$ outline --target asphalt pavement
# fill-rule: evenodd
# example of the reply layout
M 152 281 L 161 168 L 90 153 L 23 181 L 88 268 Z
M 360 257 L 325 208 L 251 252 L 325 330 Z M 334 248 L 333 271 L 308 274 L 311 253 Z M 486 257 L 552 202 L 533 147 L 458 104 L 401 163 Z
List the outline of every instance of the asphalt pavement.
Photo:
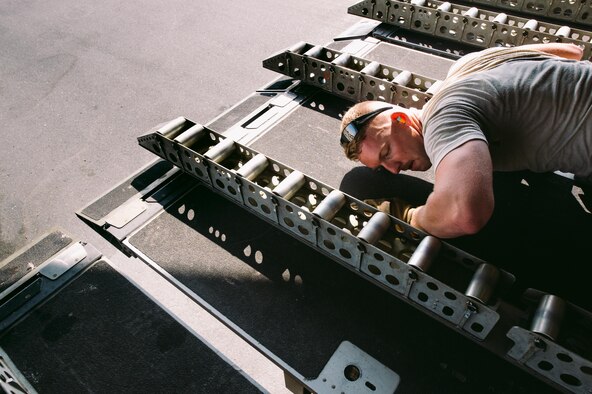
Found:
M 261 66 L 262 60 L 300 41 L 325 44 L 360 18 L 347 14 L 347 7 L 356 2 L 342 0 L 285 2 L 247 0 L 238 2 L 147 1 L 135 2 L 73 0 L 53 1 L 7 1 L 0 2 L 0 123 L 3 129 L 0 145 L 0 261 L 18 251 L 52 229 L 58 228 L 98 248 L 124 275 L 144 289 L 158 288 L 158 293 L 148 293 L 196 334 L 272 392 L 282 391 L 283 383 L 280 371 L 185 297 L 176 294 L 173 288 L 146 266 L 125 256 L 76 216 L 76 212 L 155 159 L 153 155 L 139 147 L 136 138 L 162 122 L 181 115 L 203 124 L 279 76 Z M 172 296 L 159 299 L 168 290 Z

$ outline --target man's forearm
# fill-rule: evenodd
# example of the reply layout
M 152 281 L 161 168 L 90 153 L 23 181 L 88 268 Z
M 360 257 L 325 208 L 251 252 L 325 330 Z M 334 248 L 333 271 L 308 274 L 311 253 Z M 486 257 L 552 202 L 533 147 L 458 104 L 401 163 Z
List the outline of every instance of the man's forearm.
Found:
M 466 206 L 460 206 L 452 202 L 439 200 L 432 194 L 425 205 L 417 207 L 413 210 L 411 217 L 410 224 L 414 227 L 440 238 L 453 238 L 470 234 L 474 234 L 484 226 L 486 222 L 481 219 L 475 220 L 476 216 L 471 213 L 471 208 Z
M 582 60 L 583 54 L 583 50 L 578 46 L 574 44 L 570 43 L 549 43 L 547 44 L 528 44 L 521 46 L 524 48 L 533 49 L 542 52 L 562 57 L 566 59 L 575 60 Z
M 478 232 L 487 222 L 493 213 L 494 203 L 492 184 L 492 166 L 487 144 L 481 140 L 477 139 L 468 141 L 457 148 L 449 152 L 441 161 L 435 172 L 434 190 L 428 197 L 425 205 L 417 208 L 411 221 L 412 225 L 437 237 L 446 238 L 452 238 Z
M 452 238 L 464 235 L 467 235 L 453 224 L 448 222 L 445 217 L 447 215 L 438 215 L 434 218 L 430 213 L 430 207 L 423 205 L 415 208 L 411 216 L 410 225 L 437 237 L 442 238 Z

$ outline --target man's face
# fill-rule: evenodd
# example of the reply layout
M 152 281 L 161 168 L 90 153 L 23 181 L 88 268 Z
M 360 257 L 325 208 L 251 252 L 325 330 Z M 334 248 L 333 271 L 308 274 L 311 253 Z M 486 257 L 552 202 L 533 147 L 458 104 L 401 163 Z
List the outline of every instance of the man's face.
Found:
M 391 172 L 397 174 L 401 171 L 411 170 L 416 171 L 425 171 L 431 167 L 431 163 L 425 152 L 421 135 L 407 125 L 393 124 L 390 117 L 386 114 L 380 114 L 384 116 L 378 116 L 368 124 L 364 137 L 360 145 L 359 159 L 361 163 L 370 168 L 376 169 L 382 167 Z

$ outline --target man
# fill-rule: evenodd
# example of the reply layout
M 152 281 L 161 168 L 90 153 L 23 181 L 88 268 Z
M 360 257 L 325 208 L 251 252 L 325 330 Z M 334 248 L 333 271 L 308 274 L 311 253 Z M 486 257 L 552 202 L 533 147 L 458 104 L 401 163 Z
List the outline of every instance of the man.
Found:
M 530 45 L 513 48 L 492 48 L 464 57 L 453 66 L 442 86 L 422 110 L 408 109 L 375 101 L 365 101 L 354 106 L 343 116 L 341 143 L 348 157 L 374 169 L 381 167 L 395 174 L 405 170 L 425 171 L 434 166 L 435 172 L 434 187 L 425 204 L 409 210 L 402 218 L 416 227 L 443 239 L 478 233 L 489 220 L 494 208 L 492 173 L 498 171 L 566 172 L 592 181 L 592 63 L 581 60 L 583 54 L 579 46 L 555 43 Z

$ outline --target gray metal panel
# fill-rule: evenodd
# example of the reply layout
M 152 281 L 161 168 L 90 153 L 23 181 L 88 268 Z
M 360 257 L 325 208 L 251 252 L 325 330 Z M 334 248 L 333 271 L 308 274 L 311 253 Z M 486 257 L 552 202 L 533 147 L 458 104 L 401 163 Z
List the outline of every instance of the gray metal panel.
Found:
M 265 137 L 254 142 L 249 146 L 267 156 L 281 158 L 283 163 L 334 187 L 338 185 L 344 174 L 356 164 L 345 158 L 338 141 L 340 122 L 340 114 L 346 110 L 352 103 L 346 100 L 337 98 L 329 94 L 319 93 L 311 98 L 285 119 L 266 133 Z M 320 161 L 325 165 L 319 165 Z M 311 149 L 314 144 L 315 149 Z

